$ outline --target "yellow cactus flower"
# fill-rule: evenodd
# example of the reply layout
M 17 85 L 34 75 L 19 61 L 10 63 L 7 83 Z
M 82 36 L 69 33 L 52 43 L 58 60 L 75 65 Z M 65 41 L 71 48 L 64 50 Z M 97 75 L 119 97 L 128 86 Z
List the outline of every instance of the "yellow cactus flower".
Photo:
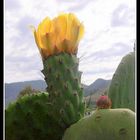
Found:
M 63 52 L 74 54 L 77 52 L 77 48 L 80 40 L 82 37 L 84 33 L 84 28 L 83 24 L 79 22 L 79 21 L 75 15 L 71 13 L 67 14 L 61 14 L 57 17 L 51 20 L 49 17 L 46 17 L 39 25 L 37 29 L 37 30 L 33 27 L 32 27 L 36 43 L 42 56 L 42 58 L 46 58 L 51 55 L 56 54 Z

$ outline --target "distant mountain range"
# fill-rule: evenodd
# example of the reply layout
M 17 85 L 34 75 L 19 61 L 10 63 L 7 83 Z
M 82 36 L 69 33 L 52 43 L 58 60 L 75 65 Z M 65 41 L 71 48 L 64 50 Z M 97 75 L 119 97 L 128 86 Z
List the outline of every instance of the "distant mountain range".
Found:
M 19 92 L 25 88 L 25 87 L 30 86 L 34 89 L 42 91 L 46 91 L 45 90 L 47 86 L 45 82 L 46 81 L 40 80 L 36 80 L 34 81 L 27 81 L 23 82 L 9 83 L 5 83 L 5 104 L 6 108 L 7 106 L 10 102 L 12 102 L 16 100 L 18 95 L 19 95 Z M 111 80 L 98 79 L 90 85 L 88 86 L 83 84 L 84 90 L 84 95 L 87 99 L 88 97 L 92 92 L 92 94 L 96 94 L 98 91 L 102 91 L 108 87 L 110 83 Z
M 11 102 L 15 100 L 16 100 L 17 97 L 20 91 L 24 89 L 25 87 L 30 86 L 34 89 L 40 90 L 41 91 L 45 91 L 46 86 L 47 87 L 46 83 L 42 80 L 36 80 L 34 81 L 27 81 L 23 82 L 9 83 L 5 83 L 5 106 L 6 106 Z
M 85 96 L 89 96 L 90 94 L 94 94 L 96 92 L 100 90 L 103 90 L 107 88 L 110 84 L 111 80 L 105 80 L 100 78 L 98 79 L 91 84 L 92 85 L 87 86 L 84 90 L 85 92 Z

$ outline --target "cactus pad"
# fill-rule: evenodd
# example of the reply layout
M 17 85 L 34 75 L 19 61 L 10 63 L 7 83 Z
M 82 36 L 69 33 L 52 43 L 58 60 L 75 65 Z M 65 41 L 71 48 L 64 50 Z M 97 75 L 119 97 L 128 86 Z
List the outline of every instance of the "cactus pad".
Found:
M 112 79 L 109 89 L 108 95 L 111 99 L 112 103 L 112 108 L 128 108 L 134 111 L 135 111 L 135 54 L 133 51 L 122 58 L 121 62 L 118 67 Z
M 8 107 L 5 112 L 5 120 L 6 136 L 6 140 L 49 140 L 47 139 L 53 140 L 57 140 L 61 139 L 63 132 L 62 128 L 60 128 L 52 117 L 51 115 L 50 117 L 48 112 L 50 112 L 51 108 L 48 102 L 47 103 L 48 97 L 48 93 L 39 93 L 41 94 L 32 95 L 28 96 L 28 95 L 22 97 L 15 102 L 8 106 Z
M 73 125 L 65 131 L 65 136 L 64 134 L 63 140 L 135 140 L 135 113 L 132 111 L 128 109 L 99 109 L 101 110 L 96 110 L 94 113 L 89 116 L 82 119 Z

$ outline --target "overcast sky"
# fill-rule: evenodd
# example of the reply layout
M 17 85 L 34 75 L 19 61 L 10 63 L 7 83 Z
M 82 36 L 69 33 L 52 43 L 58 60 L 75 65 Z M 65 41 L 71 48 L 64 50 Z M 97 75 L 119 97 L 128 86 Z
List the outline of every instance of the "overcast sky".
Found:
M 40 55 L 36 45 L 31 31 L 28 26 L 31 25 L 37 26 L 44 17 L 48 16 L 52 18 L 56 16 L 61 12 L 71 12 L 75 13 L 79 20 L 84 24 L 85 28 L 85 32 L 84 36 L 79 45 L 78 57 L 80 57 L 79 70 L 83 72 L 82 77 L 82 83 L 89 85 L 93 82 L 98 78 L 111 79 L 113 74 L 115 71 L 123 56 L 132 51 L 134 46 L 134 42 L 136 38 L 136 0 L 36 0 L 5 0 L 5 45 L 4 49 L 5 53 L 5 82 L 7 83 L 32 80 L 43 79 L 44 77 L 41 71 L 43 67 Z

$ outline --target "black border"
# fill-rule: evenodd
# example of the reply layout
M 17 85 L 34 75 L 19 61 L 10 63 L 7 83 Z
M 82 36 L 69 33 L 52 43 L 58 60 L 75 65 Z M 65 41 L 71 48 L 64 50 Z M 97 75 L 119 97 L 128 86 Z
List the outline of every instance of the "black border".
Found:
M 139 53 L 138 52 L 139 48 L 138 41 L 139 41 L 138 36 L 138 19 L 137 14 L 138 16 L 138 10 L 137 12 L 138 8 L 138 1 L 136 0 L 136 84 L 135 82 L 136 86 L 136 128 L 135 126 L 136 130 L 135 128 L 136 139 L 135 137 L 136 140 L 139 139 L 139 131 L 138 133 L 139 127 L 139 108 L 140 104 L 139 106 L 140 102 L 139 99 L 140 99 L 138 90 L 139 86 L 138 84 L 140 83 L 138 82 L 139 76 L 139 69 L 138 71 L 139 67 L 139 63 L 138 65 L 139 59 L 138 60 Z
M 140 106 L 139 108 L 140 104 L 139 106 L 140 103 L 139 90 L 138 91 L 139 87 L 138 83 L 139 85 L 138 79 L 139 81 L 139 71 L 140 73 L 139 68 L 139 64 L 138 63 L 140 62 L 138 58 L 139 56 L 138 49 L 139 51 L 139 46 L 138 31 L 138 26 L 139 28 L 138 20 L 138 16 L 137 18 L 138 12 L 138 1 L 136 0 L 136 43 L 137 41 L 136 50 L 136 109 L 137 107 L 136 114 L 136 128 L 135 126 L 136 130 L 135 128 L 136 136 L 136 140 L 140 139 L 139 136 L 139 130 L 138 132 L 139 128 L 139 124 L 140 120 L 139 121 L 140 116 L 139 118 Z
M 0 133 L 0 139 L 3 139 L 3 122 L 4 124 L 3 117 L 3 109 L 4 105 L 3 102 L 4 104 L 3 98 L 4 100 L 3 96 L 4 98 L 4 91 L 3 93 L 4 85 L 3 87 L 4 83 L 4 71 L 3 73 L 4 69 L 4 65 L 3 61 L 4 51 L 3 52 L 4 48 L 3 50 L 4 46 L 4 1 L 0 1 L 0 11 L 1 9 L 0 15 L 1 13 L 0 17 L 2 18 L 0 29 L 1 27 L 1 32 L 0 30 L 1 35 L 0 40 L 1 38 L 0 45 L 1 43 L 0 47 L 0 51 L 1 49 L 0 54 L 1 52 L 0 57 L 0 64 L 1 68 L 0 70 L 1 70 L 0 74 L 0 78 L 1 82 L 0 80 L 1 85 L 2 85 L 0 89 L 1 89 L 0 96 L 1 94 L 0 101 L 1 104 L 0 109 L 1 109 L 0 114 L 1 118 L 0 119 L 1 119 L 0 126 L 0 130 L 1 128 Z

